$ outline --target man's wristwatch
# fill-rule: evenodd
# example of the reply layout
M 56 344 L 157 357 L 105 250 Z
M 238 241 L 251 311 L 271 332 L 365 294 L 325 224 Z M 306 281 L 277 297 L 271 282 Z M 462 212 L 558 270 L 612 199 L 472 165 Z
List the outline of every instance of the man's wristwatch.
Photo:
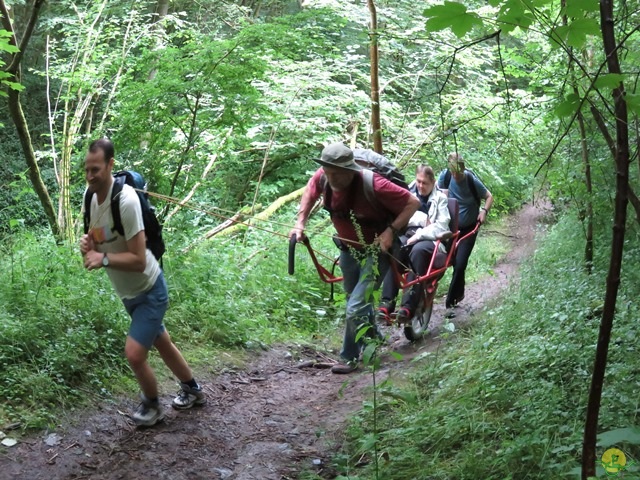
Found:
M 106 252 L 105 254 L 104 252 L 102 262 L 102 266 L 106 268 L 107 267 L 109 266 L 109 259 Z

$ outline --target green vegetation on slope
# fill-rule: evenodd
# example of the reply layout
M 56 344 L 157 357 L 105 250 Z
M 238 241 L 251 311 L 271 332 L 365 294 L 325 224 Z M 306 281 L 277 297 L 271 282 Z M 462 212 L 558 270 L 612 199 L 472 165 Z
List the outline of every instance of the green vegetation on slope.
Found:
M 5 306 L 0 312 L 0 393 L 0 426 L 20 422 L 23 428 L 40 428 L 53 423 L 62 410 L 74 408 L 83 399 L 98 395 L 104 398 L 135 388 L 128 384 L 131 373 L 122 352 L 130 320 L 103 271 L 88 272 L 83 268 L 77 246 L 55 246 L 46 232 L 39 236 L 20 230 L 5 238 L 0 245 L 0 271 L 5 272 L 0 287 L 0 304 Z M 214 239 L 184 254 L 169 240 L 164 266 L 169 288 L 171 305 L 165 319 L 168 330 L 197 370 L 218 362 L 218 353 L 224 349 L 251 349 L 281 341 L 305 341 L 314 333 L 328 348 L 336 346 L 338 339 L 332 335 L 341 321 L 336 308 L 328 303 L 329 288 L 319 281 L 306 254 L 300 249 L 295 277 L 287 275 L 288 228 L 281 225 L 293 216 L 293 204 L 275 224 L 264 223 L 259 226 L 269 231 L 253 229 L 248 233 Z M 313 246 L 331 256 L 336 252 L 329 236 L 317 235 Z M 327 229 L 321 214 L 317 220 L 321 228 Z
M 594 274 L 588 277 L 581 265 L 582 238 L 573 233 L 580 228 L 576 220 L 567 216 L 548 233 L 534 256 L 524 265 L 521 285 L 475 316 L 470 331 L 459 332 L 438 352 L 421 358 L 407 375 L 383 385 L 377 413 L 379 429 L 376 435 L 373 431 L 373 410 L 368 403 L 350 427 L 350 442 L 335 462 L 350 479 L 424 480 L 531 479 L 561 478 L 575 471 L 580 459 L 586 400 L 589 388 L 603 296 L 607 249 L 600 250 Z M 608 446 L 622 448 L 632 459 L 640 455 L 637 441 L 633 446 L 628 428 L 638 424 L 637 405 L 640 389 L 636 373 L 640 367 L 637 342 L 639 307 L 633 300 L 638 297 L 640 253 L 636 231 L 631 231 L 625 254 L 624 272 L 610 353 L 600 418 L 600 432 L 614 431 L 599 443 L 600 456 Z M 374 474 L 372 461 L 362 468 L 354 468 L 355 459 L 370 458 L 374 439 L 383 454 L 378 478 Z M 607 245 L 606 231 L 598 240 L 598 245 Z

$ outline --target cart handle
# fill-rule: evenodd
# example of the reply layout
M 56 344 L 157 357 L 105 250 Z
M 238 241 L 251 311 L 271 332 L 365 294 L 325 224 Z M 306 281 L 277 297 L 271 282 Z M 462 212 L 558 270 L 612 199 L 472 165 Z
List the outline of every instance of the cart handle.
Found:
M 306 247 L 309 253 L 321 280 L 326 283 L 336 283 L 342 281 L 343 277 L 338 277 L 321 265 L 317 259 L 315 253 L 310 244 L 309 238 L 305 236 L 302 240 L 302 242 Z M 295 268 L 294 261 L 295 263 L 295 247 L 298 242 L 297 237 L 295 234 L 290 237 L 289 244 L 288 273 L 293 276 Z
M 289 240 L 288 263 L 288 274 L 293 276 L 295 269 L 295 248 L 297 243 L 297 235 L 293 234 Z

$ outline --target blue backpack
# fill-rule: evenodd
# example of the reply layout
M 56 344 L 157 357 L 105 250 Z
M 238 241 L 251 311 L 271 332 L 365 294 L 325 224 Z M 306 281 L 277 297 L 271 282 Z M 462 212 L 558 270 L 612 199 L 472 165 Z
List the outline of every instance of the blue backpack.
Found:
M 114 174 L 114 183 L 111 198 L 111 210 L 114 224 L 111 230 L 116 231 L 123 236 L 124 232 L 120 212 L 120 202 L 118 196 L 121 192 L 125 183 L 135 189 L 139 199 L 141 207 L 144 227 L 146 236 L 146 246 L 153 254 L 158 261 L 165 252 L 165 245 L 162 235 L 162 227 L 155 214 L 155 210 L 149 202 L 149 198 L 146 188 L 146 183 L 143 176 L 135 171 L 127 170 L 118 172 Z M 90 207 L 93 193 L 87 190 L 84 199 L 84 232 L 88 234 L 90 223 Z

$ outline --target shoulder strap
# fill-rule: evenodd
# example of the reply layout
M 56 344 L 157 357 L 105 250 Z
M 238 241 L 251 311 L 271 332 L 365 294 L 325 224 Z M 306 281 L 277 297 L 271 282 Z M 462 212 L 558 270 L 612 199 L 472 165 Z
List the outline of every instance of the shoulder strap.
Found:
M 445 171 L 445 175 L 444 179 L 443 186 L 444 189 L 448 189 L 450 184 L 451 178 L 451 173 L 447 168 Z
M 465 176 L 467 180 L 468 186 L 473 195 L 475 199 L 477 204 L 480 205 L 480 198 L 475 185 L 474 179 L 474 175 L 472 172 L 465 170 Z
M 120 199 L 119 195 L 122 191 L 125 180 L 124 176 L 115 176 L 114 179 L 114 184 L 112 189 L 111 202 L 111 210 L 114 222 L 113 229 L 117 231 L 120 235 L 124 235 L 124 229 L 122 223 L 120 212 Z
M 363 188 L 365 197 L 369 203 L 373 205 L 377 209 L 387 210 L 378 200 L 375 195 L 374 186 L 374 172 L 368 169 L 364 168 L 361 170 L 362 174 Z M 322 176 L 322 186 L 325 209 L 330 209 L 331 203 L 331 195 L 332 191 L 328 184 L 326 177 Z
M 331 205 L 331 188 L 329 188 L 328 183 L 326 177 L 323 173 L 320 179 L 322 194 L 323 204 L 326 210 L 330 211 Z
M 389 215 L 392 215 L 390 211 L 386 207 L 380 203 L 375 194 L 374 185 L 374 172 L 367 169 L 363 169 L 362 171 L 363 187 L 364 193 L 367 200 L 375 209 L 389 212 Z
M 362 169 L 363 187 L 365 196 L 368 202 L 372 204 L 377 207 L 379 203 L 375 197 L 374 190 L 374 174 L 371 170 L 367 169 Z
M 90 226 L 90 211 L 91 203 L 94 193 L 87 189 L 84 196 L 84 213 L 83 217 L 84 221 L 84 233 L 87 234 L 89 230 Z

